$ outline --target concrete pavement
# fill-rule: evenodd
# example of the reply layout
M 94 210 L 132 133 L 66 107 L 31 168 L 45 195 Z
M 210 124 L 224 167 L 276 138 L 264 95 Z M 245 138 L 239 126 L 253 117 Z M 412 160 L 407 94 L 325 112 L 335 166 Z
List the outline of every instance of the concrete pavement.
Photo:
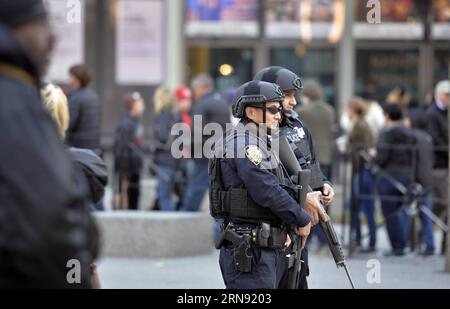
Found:
M 211 249 L 211 254 L 194 257 L 155 259 L 129 259 L 107 258 L 100 260 L 98 268 L 103 287 L 108 288 L 181 289 L 220 289 L 224 288 L 218 264 L 218 251 Z M 354 255 L 348 261 L 348 265 L 356 284 L 358 288 L 373 289 L 385 288 L 394 289 L 420 289 L 443 288 L 450 289 L 450 274 L 443 273 L 444 265 L 444 257 L 436 256 L 424 258 L 412 253 L 405 257 L 397 258 L 387 258 L 382 256 L 382 252 L 389 248 L 384 230 L 380 229 L 379 234 L 379 253 L 371 255 Z M 312 254 L 310 260 L 310 269 L 311 273 L 309 279 L 310 288 L 341 288 L 346 289 L 350 287 L 343 269 L 337 269 L 330 255 L 322 252 L 321 254 Z M 440 233 L 436 233 L 436 243 L 440 243 Z M 366 280 L 369 272 L 370 281 Z

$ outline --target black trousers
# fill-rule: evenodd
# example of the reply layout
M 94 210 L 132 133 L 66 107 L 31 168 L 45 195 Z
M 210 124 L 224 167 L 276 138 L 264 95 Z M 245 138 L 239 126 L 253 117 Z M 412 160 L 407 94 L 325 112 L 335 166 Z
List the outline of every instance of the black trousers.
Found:
M 128 179 L 128 186 L 127 191 L 128 201 L 128 205 L 130 210 L 138 210 L 140 191 L 140 174 L 138 173 L 134 173 L 136 174 L 131 174 Z
M 119 174 L 119 181 L 118 188 L 119 200 L 116 202 L 115 209 L 122 209 L 136 210 L 138 209 L 140 192 L 140 173 L 131 173 L 129 174 Z M 125 195 L 125 189 L 126 191 L 126 198 Z M 125 201 L 125 197 L 126 199 L 126 204 Z
M 225 246 L 221 248 L 219 262 L 226 289 L 274 289 L 278 288 L 279 278 L 284 271 L 283 264 L 286 254 L 284 251 L 265 248 L 259 248 L 252 246 L 251 250 L 252 258 L 252 268 L 250 273 L 241 272 L 235 269 L 234 249 Z

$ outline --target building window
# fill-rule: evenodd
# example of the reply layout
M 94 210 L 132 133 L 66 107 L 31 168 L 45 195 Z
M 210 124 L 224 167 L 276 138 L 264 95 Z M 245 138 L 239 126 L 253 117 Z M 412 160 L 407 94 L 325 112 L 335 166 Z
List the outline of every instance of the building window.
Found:
M 270 56 L 270 63 L 273 65 L 282 66 L 287 68 L 298 74 L 303 81 L 310 79 L 313 79 L 320 83 L 323 88 L 326 101 L 334 105 L 335 99 L 334 75 L 335 61 L 335 54 L 333 49 L 327 49 L 309 48 L 304 45 L 302 45 L 295 48 L 277 48 L 271 49 Z
M 438 50 L 435 52 L 434 63 L 434 84 L 442 80 L 445 80 L 450 79 L 450 52 L 447 50 Z
M 431 33 L 433 39 L 440 40 L 446 40 L 450 39 L 450 0 L 433 0 L 432 5 L 433 19 L 433 23 Z
M 212 48 L 205 46 L 199 46 L 197 47 L 190 47 L 188 51 L 188 74 L 189 79 L 200 73 L 209 73 L 215 80 L 217 89 L 222 92 L 228 88 L 237 87 L 246 82 L 252 80 L 253 64 L 253 49 L 247 48 Z
M 210 0 L 206 1 L 200 0 L 186 0 L 186 35 L 189 37 L 257 37 L 259 34 L 259 9 L 260 1 L 256 0 L 235 1 L 225 0 Z
M 359 50 L 357 53 L 357 62 L 356 91 L 358 95 L 367 95 L 367 89 L 368 85 L 375 86 L 376 90 L 372 98 L 381 103 L 384 102 L 388 93 L 396 87 L 401 86 L 411 94 L 411 105 L 418 103 L 418 80 L 419 52 L 416 50 L 382 50 L 378 51 L 368 50 Z
M 303 42 L 308 42 L 312 40 L 327 40 L 332 43 L 337 43 L 340 39 L 344 30 L 345 4 L 345 0 L 319 0 L 315 1 L 307 0 L 267 0 L 264 13 L 265 23 L 265 36 L 271 38 L 300 38 Z
M 367 8 L 367 1 L 356 1 L 356 21 L 353 27 L 353 34 L 356 39 L 377 40 L 420 40 L 424 38 L 425 32 L 425 15 L 421 12 L 426 12 L 427 6 L 427 1 L 409 0 L 380 0 L 380 23 L 368 23 L 368 14 L 371 18 L 374 11 L 370 8 Z

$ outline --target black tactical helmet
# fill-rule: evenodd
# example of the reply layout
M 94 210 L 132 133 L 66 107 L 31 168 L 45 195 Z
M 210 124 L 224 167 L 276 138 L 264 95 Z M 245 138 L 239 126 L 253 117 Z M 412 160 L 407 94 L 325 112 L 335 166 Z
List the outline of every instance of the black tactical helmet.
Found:
M 233 116 L 237 118 L 243 118 L 244 114 L 245 108 L 249 106 L 264 106 L 265 103 L 270 102 L 276 101 L 282 103 L 284 100 L 284 96 L 282 91 L 280 87 L 275 84 L 262 81 L 251 81 L 244 84 L 239 87 L 233 101 L 232 110 Z
M 293 91 L 297 91 L 303 89 L 303 85 L 301 79 L 293 72 L 285 68 L 277 66 L 272 66 L 263 69 L 256 74 L 254 80 L 266 81 L 267 82 L 274 83 L 280 86 L 283 92 Z

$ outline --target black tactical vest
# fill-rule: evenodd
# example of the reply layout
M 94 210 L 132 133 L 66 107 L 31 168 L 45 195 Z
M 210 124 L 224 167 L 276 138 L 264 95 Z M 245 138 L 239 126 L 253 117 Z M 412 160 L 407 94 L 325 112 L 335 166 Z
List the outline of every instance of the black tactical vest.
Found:
M 311 175 L 310 186 L 315 190 L 319 188 L 323 187 L 324 184 L 320 167 L 317 160 L 313 160 L 313 155 L 311 151 L 309 136 L 306 129 L 302 126 L 300 121 L 295 119 L 286 119 L 283 123 L 282 127 L 280 127 L 280 137 L 286 137 L 293 151 L 297 158 L 299 163 L 303 169 L 307 169 L 311 170 Z
M 254 202 L 245 188 L 233 188 L 227 191 L 224 190 L 221 172 L 221 164 L 229 164 L 234 170 L 232 160 L 234 159 L 225 158 L 216 158 L 210 159 L 208 172 L 209 178 L 209 204 L 211 216 L 217 219 L 223 219 L 230 222 L 243 222 L 254 223 L 267 222 L 276 225 L 280 224 L 281 220 L 268 209 L 261 206 Z M 272 170 L 279 180 L 281 185 L 291 194 L 295 194 L 285 182 L 284 173 L 280 164 L 276 168 Z M 233 139 L 237 136 L 228 136 L 225 141 Z

